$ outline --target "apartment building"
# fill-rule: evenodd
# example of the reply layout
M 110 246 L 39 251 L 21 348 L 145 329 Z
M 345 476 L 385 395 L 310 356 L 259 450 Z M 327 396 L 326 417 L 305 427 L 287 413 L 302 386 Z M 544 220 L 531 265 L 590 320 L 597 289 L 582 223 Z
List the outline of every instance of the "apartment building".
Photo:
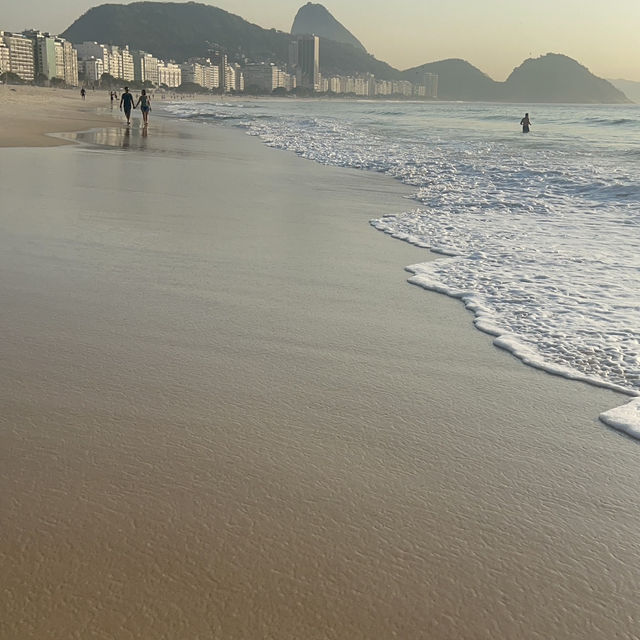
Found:
M 33 81 L 35 77 L 34 53 L 32 40 L 20 34 L 9 32 L 0 32 L 0 37 L 9 50 L 9 71 L 19 76 L 22 80 L 29 81 Z
M 172 62 L 166 63 L 161 61 L 158 66 L 158 84 L 173 88 L 179 87 L 182 83 L 182 72 L 180 66 Z
M 0 74 L 10 71 L 10 55 L 8 46 L 4 42 L 0 36 Z

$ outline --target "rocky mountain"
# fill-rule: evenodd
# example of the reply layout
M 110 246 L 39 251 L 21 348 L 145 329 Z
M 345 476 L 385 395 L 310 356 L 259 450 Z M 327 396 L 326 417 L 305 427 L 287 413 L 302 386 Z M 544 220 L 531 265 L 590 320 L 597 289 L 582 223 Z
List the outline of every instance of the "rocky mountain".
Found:
M 504 99 L 516 102 L 550 102 L 573 103 L 624 103 L 629 101 L 625 95 L 606 80 L 596 77 L 587 68 L 565 55 L 549 53 L 536 59 L 527 59 L 511 73 L 504 84 L 503 91 Z
M 630 102 L 626 96 L 609 82 L 590 73 L 587 68 L 567 56 L 549 53 L 536 59 L 528 59 L 513 71 L 505 82 L 497 82 L 464 60 L 450 59 L 426 64 L 404 71 L 403 78 L 416 83 L 426 72 L 439 74 L 438 98 L 444 100 L 483 101 L 502 101 L 528 103 L 603 103 L 614 104 Z
M 495 101 L 500 93 L 500 84 L 466 61 L 459 59 L 447 59 L 422 65 L 407 70 L 402 73 L 403 79 L 416 83 L 421 82 L 425 73 L 433 73 L 438 75 L 438 98 L 444 100 L 483 101 Z
M 323 5 L 309 2 L 299 9 L 296 15 L 291 28 L 291 35 L 297 35 L 314 34 L 332 41 L 351 45 L 363 52 L 367 51 L 357 38 L 338 21 L 333 16 Z
M 369 73 L 380 79 L 392 80 L 401 78 L 420 83 L 426 72 L 439 75 L 438 97 L 443 100 L 541 102 L 623 103 L 629 101 L 621 91 L 605 80 L 596 77 L 576 61 L 560 54 L 548 54 L 537 59 L 529 59 L 513 71 L 505 83 L 497 82 L 465 60 L 451 59 L 428 63 L 402 72 L 368 54 L 360 42 L 321 5 L 308 3 L 299 10 L 292 28 L 293 33 L 313 32 L 320 36 L 320 70 L 325 75 L 357 75 Z M 224 49 L 232 61 L 269 61 L 281 64 L 288 63 L 288 49 L 291 35 L 274 29 L 265 29 L 219 8 L 194 2 L 134 2 L 128 5 L 106 4 L 92 8 L 77 20 L 61 35 L 73 42 L 94 41 L 144 50 L 166 60 L 182 61 L 192 57 L 207 57 L 210 49 Z
M 122 45 L 128 44 L 132 49 L 144 50 L 164 59 L 182 61 L 192 57 L 207 57 L 209 49 L 224 49 L 232 61 L 255 60 L 287 64 L 290 34 L 272 29 L 265 29 L 219 8 L 194 2 L 181 3 L 163 2 L 135 2 L 127 5 L 105 4 L 92 8 L 79 18 L 61 35 L 72 42 L 95 41 L 107 44 Z M 367 53 L 363 48 L 342 42 L 330 42 L 321 37 L 321 71 L 325 74 L 341 73 L 345 74 L 372 73 L 379 77 L 391 79 L 400 75 L 398 71 Z
M 609 82 L 619 90 L 623 92 L 629 99 L 636 103 L 640 103 L 640 82 L 621 79 L 610 79 Z
M 228 51 L 231 56 L 239 54 L 258 59 L 283 61 L 287 59 L 289 36 L 282 32 L 264 29 L 222 9 L 194 2 L 182 3 L 160 2 L 135 2 L 127 5 L 105 4 L 92 8 L 79 18 L 61 35 L 72 42 L 95 41 L 107 44 L 123 45 L 129 44 L 132 49 L 144 50 L 164 59 L 184 60 L 193 57 L 205 57 L 209 48 L 218 46 Z

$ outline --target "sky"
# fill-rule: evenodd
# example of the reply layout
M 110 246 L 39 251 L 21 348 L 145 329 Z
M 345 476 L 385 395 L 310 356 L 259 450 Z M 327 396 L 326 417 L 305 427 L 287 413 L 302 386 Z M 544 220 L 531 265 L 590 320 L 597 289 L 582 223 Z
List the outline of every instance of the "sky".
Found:
M 565 54 L 589 68 L 595 75 L 606 78 L 640 81 L 640 0 L 430 0 L 326 0 L 321 3 L 359 39 L 370 53 L 397 68 L 403 69 L 446 58 L 463 58 L 500 82 L 527 58 L 540 56 L 550 52 Z M 89 8 L 103 3 L 99 0 L 0 0 L 0 29 L 20 31 L 28 27 L 59 34 Z M 263 27 L 289 31 L 295 15 L 304 0 L 199 0 L 238 15 Z M 108 0 L 112 3 L 129 3 Z

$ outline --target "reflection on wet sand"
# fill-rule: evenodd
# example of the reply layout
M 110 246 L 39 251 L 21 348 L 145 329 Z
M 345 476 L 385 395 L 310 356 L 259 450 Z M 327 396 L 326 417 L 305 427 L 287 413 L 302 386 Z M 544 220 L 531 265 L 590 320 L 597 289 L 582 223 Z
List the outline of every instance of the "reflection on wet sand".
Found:
M 78 134 L 77 138 L 85 142 L 106 146 L 115 147 L 120 147 L 124 149 L 145 149 L 147 144 L 147 138 L 148 132 L 147 127 L 140 128 L 132 126 L 128 127 L 112 127 Z

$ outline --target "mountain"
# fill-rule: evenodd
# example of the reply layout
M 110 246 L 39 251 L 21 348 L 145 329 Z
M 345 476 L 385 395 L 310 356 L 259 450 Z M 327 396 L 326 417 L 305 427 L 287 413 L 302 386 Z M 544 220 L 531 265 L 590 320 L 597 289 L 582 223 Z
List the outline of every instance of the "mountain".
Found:
M 596 77 L 576 61 L 560 54 L 548 54 L 537 59 L 529 59 L 513 71 L 505 83 L 497 82 L 465 60 L 451 59 L 428 63 L 402 72 L 368 54 L 360 42 L 351 34 L 321 5 L 309 3 L 299 9 L 291 32 L 314 32 L 320 36 L 320 69 L 323 75 L 359 75 L 368 73 L 385 80 L 404 79 L 419 83 L 427 72 L 439 75 L 438 95 L 441 100 L 592 103 L 629 103 L 624 93 L 605 80 Z M 219 8 L 194 2 L 135 2 L 127 5 L 105 4 L 92 8 L 79 18 L 61 35 L 72 42 L 94 41 L 144 50 L 166 60 L 182 61 L 192 57 L 208 57 L 210 49 L 223 49 L 232 62 L 263 61 L 286 64 L 291 35 L 274 29 L 265 29 Z
M 61 35 L 72 42 L 95 41 L 107 44 L 122 45 L 128 44 L 134 50 L 144 50 L 164 59 L 185 60 L 191 57 L 206 57 L 209 48 L 224 48 L 231 56 L 241 53 L 251 58 L 269 60 L 287 60 L 289 35 L 273 30 L 267 30 L 246 21 L 240 17 L 213 6 L 196 3 L 135 2 L 127 5 L 105 4 L 92 8 L 79 18 Z
M 442 100 L 487 101 L 501 101 L 531 103 L 605 103 L 613 104 L 630 102 L 626 96 L 609 82 L 593 75 L 586 68 L 567 56 L 549 53 L 536 59 L 528 59 L 515 69 L 505 82 L 497 82 L 464 60 L 450 59 L 426 64 L 404 71 L 403 78 L 416 83 L 426 73 L 435 73 L 439 76 L 438 97 Z
M 495 100 L 500 92 L 500 84 L 466 61 L 459 59 L 448 59 L 421 65 L 402 72 L 403 79 L 415 83 L 421 82 L 425 73 L 438 74 L 438 96 L 440 100 L 488 101 Z
M 527 59 L 513 71 L 504 84 L 504 99 L 516 102 L 606 103 L 629 103 L 628 97 L 606 80 L 596 77 L 588 69 L 569 57 L 559 54 L 549 53 L 536 59 Z
M 323 5 L 309 2 L 299 9 L 295 17 L 291 30 L 291 35 L 297 35 L 314 34 L 335 42 L 351 45 L 361 51 L 366 52 L 365 48 L 355 36 L 349 31 L 338 21 L 333 16 Z
M 622 92 L 635 103 L 640 103 L 640 82 L 621 79 L 612 79 L 608 81 L 615 87 Z
M 192 57 L 208 57 L 208 49 L 224 49 L 231 61 L 256 60 L 287 64 L 290 34 L 272 29 L 265 29 L 219 8 L 194 2 L 181 3 L 161 2 L 135 2 L 127 5 L 105 4 L 90 9 L 63 32 L 62 36 L 74 43 L 89 41 L 118 45 L 129 45 L 131 49 L 147 51 L 163 59 L 182 61 Z M 337 73 L 345 74 L 372 73 L 378 77 L 391 79 L 397 77 L 399 72 L 366 52 L 361 46 L 357 48 L 350 43 L 330 42 L 321 37 L 320 71 L 326 75 Z

